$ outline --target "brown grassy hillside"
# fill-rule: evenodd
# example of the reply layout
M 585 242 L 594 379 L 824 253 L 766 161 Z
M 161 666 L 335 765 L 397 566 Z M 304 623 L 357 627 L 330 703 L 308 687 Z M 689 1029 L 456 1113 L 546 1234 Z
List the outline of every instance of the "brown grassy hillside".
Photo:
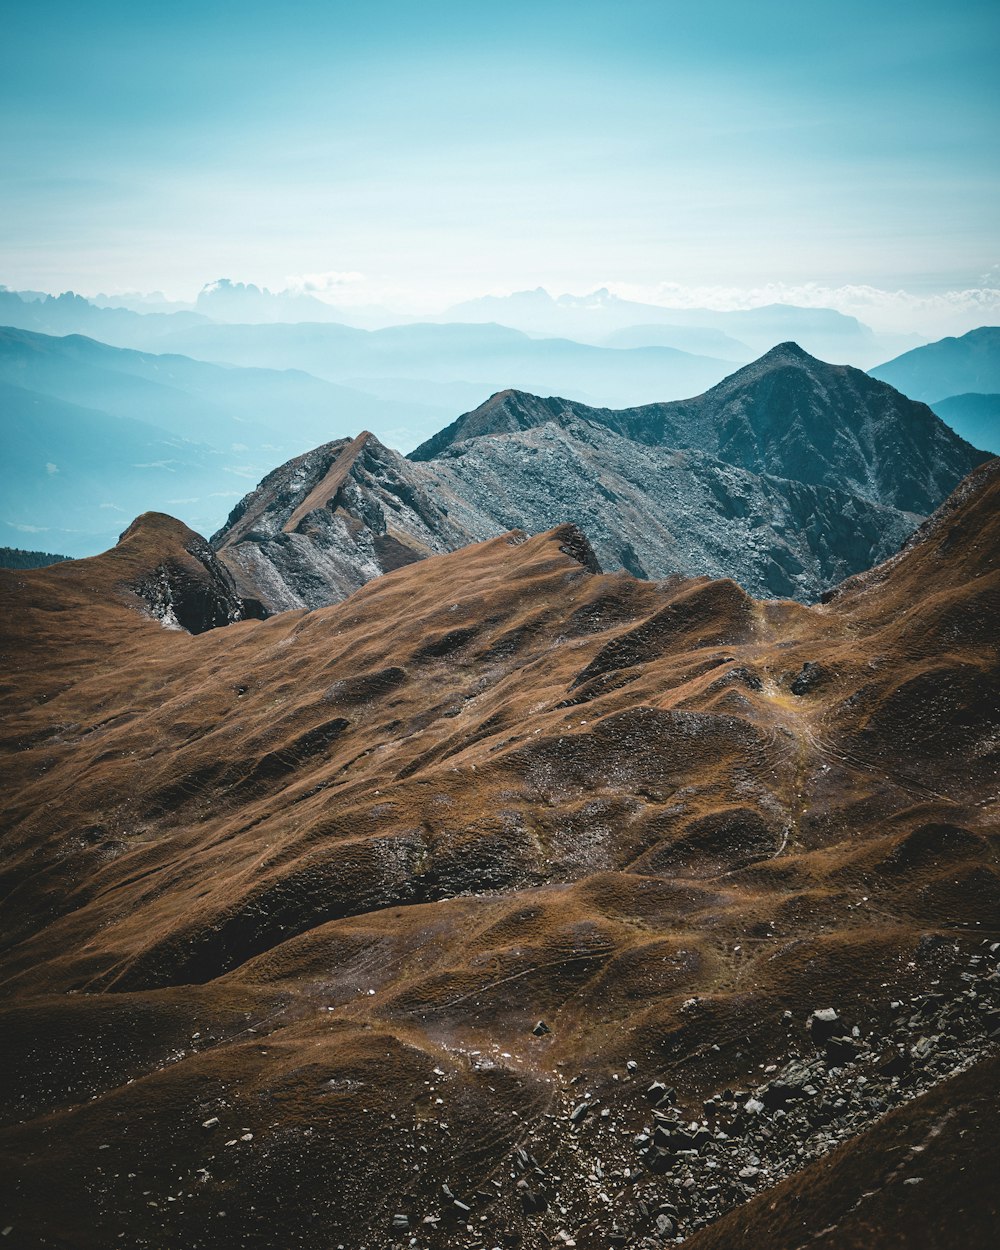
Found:
M 976 472 L 896 560 L 847 584 L 823 607 L 751 599 L 730 581 L 646 582 L 592 573 L 585 541 L 569 526 L 530 539 L 517 532 L 382 576 L 336 607 L 189 633 L 161 628 L 131 590 L 167 564 L 184 570 L 189 593 L 202 577 L 183 526 L 150 514 L 108 555 L 0 577 L 5 826 L 0 874 L 3 1097 L 1 1219 L 14 1245 L 65 1247 L 436 1247 L 665 1245 L 737 1205 L 746 1224 L 703 1229 L 691 1246 L 810 1245 L 850 1186 L 816 1198 L 796 1236 L 765 1232 L 795 1198 L 794 1182 L 752 1198 L 848 1139 L 860 1160 L 884 1112 L 918 1121 L 944 1080 L 973 1119 L 976 1083 L 959 1072 L 989 1051 L 995 1030 L 1000 900 L 997 829 L 1000 477 L 993 463 Z M 895 1246 L 901 1216 L 878 1202 L 865 1237 L 816 1244 Z M 955 1238 L 926 1245 L 989 1245 L 986 1196 Z M 899 1191 L 928 1227 L 948 1213 L 916 1184 Z M 832 1006 L 840 1016 L 830 1036 L 806 1018 Z M 941 1192 L 968 1181 L 940 1167 Z M 996 1168 L 996 1135 L 983 1156 Z

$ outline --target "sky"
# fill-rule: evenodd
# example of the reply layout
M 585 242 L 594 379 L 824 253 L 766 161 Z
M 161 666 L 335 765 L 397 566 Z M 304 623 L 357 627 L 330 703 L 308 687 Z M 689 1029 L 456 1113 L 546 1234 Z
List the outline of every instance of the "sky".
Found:
M 205 282 L 224 276 L 271 287 L 313 289 L 335 302 L 433 310 L 459 299 L 543 285 L 555 293 L 607 287 L 633 298 L 743 306 L 762 293 L 820 292 L 832 304 L 849 292 L 894 307 L 978 299 L 1000 287 L 1000 9 L 995 0 L 964 0 L 950 12 L 939 0 L 690 1 L 507 0 L 502 5 L 386 0 L 266 3 L 175 0 L 171 5 L 32 2 L 6 6 L 0 67 L 0 284 L 53 291 L 160 291 L 190 299 Z

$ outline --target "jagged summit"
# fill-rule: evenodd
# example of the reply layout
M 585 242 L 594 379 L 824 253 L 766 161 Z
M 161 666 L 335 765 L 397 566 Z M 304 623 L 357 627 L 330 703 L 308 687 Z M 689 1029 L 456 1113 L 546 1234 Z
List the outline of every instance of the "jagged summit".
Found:
M 558 397 L 542 398 L 529 392 L 509 388 L 495 393 L 477 408 L 461 416 L 410 453 L 408 458 L 418 462 L 432 460 L 456 443 L 479 437 L 513 432 L 532 428 L 547 421 L 558 419 L 561 415 L 578 411 L 597 411 Z
M 258 596 L 270 611 L 323 606 L 345 597 L 371 579 L 432 554 L 463 547 L 476 536 L 449 517 L 447 506 L 428 495 L 409 463 L 367 431 L 352 439 L 335 440 L 293 459 L 272 472 L 232 511 L 225 526 L 212 537 L 212 544 L 245 593 Z
M 589 421 L 635 441 L 672 450 L 696 449 L 742 469 L 849 492 L 876 504 L 926 516 L 984 456 L 955 434 L 925 405 L 910 400 L 891 387 L 850 366 L 831 365 L 810 355 L 794 342 L 784 342 L 695 398 L 620 410 L 593 407 L 560 398 L 544 399 L 517 391 L 501 392 L 411 452 L 411 459 L 424 462 L 445 456 L 455 446 L 486 435 L 502 434 L 551 422 Z
M 761 362 L 775 360 L 795 359 L 805 361 L 814 361 L 819 364 L 823 363 L 809 353 L 795 341 L 789 340 L 776 345 L 759 358 Z

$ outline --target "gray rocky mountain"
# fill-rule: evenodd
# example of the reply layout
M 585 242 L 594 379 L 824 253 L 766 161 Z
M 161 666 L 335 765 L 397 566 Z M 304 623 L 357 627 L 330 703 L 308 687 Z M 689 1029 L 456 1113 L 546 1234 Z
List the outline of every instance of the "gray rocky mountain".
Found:
M 461 417 L 411 453 L 413 460 L 430 461 L 461 441 L 536 427 L 554 420 L 584 419 L 647 446 L 697 450 L 739 468 L 848 492 L 876 504 L 923 514 L 929 513 L 984 456 L 948 428 L 925 404 L 912 401 L 889 385 L 848 366 L 834 366 L 815 359 L 793 343 L 784 343 L 695 398 L 620 410 L 593 408 L 560 398 L 543 399 L 517 391 L 501 391 L 477 409 Z
M 327 444 L 278 468 L 239 504 L 212 542 L 243 596 L 260 601 L 268 611 L 321 606 L 344 598 L 369 580 L 402 565 L 513 529 L 538 532 L 568 521 L 581 527 L 602 566 L 657 580 L 673 575 L 731 577 L 755 595 L 814 600 L 833 585 L 893 554 L 923 516 L 982 458 L 925 408 L 859 372 L 822 364 L 788 344 L 695 400 L 618 412 L 512 391 L 500 392 L 406 459 L 368 434 Z
M 498 530 L 484 517 L 477 517 L 477 533 L 450 519 L 446 489 L 438 488 L 433 470 L 412 464 L 366 432 L 356 438 L 329 442 L 277 468 L 239 503 L 211 542 L 246 596 L 259 599 L 271 612 L 300 607 L 317 607 L 341 600 L 372 578 L 430 555 L 451 551 Z
M 696 450 L 677 450 L 635 442 L 595 422 L 570 417 L 519 432 L 461 443 L 427 465 L 449 505 L 449 517 L 480 537 L 482 516 L 490 518 L 498 532 L 517 527 L 535 533 L 561 521 L 574 521 L 586 535 L 605 570 L 624 568 L 635 576 L 659 580 L 674 574 L 733 578 L 753 594 L 812 600 L 851 572 L 867 568 L 896 550 L 918 521 L 917 515 L 884 506 L 840 490 L 747 471 Z
M 616 411 L 514 391 L 500 392 L 404 458 L 368 434 L 327 444 L 278 468 L 241 502 L 212 542 L 243 596 L 273 611 L 335 603 L 385 571 L 514 529 L 538 532 L 572 521 L 585 533 L 601 566 L 659 580 L 673 575 L 731 577 L 754 595 L 814 600 L 835 584 L 893 554 L 922 518 L 984 457 L 952 432 L 928 409 L 855 369 L 826 365 L 787 343 L 694 400 Z

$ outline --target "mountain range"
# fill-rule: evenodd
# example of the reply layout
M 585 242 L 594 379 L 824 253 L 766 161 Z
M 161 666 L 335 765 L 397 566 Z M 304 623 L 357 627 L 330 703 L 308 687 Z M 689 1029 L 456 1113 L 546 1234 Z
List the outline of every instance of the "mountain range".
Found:
M 995 453 L 1000 452 L 1000 327 L 985 326 L 956 338 L 947 338 L 902 355 L 871 370 L 872 376 L 885 380 L 914 398 L 927 402 L 958 433 L 978 446 Z
M 466 414 L 404 459 L 369 435 L 327 444 L 275 470 L 235 510 L 211 542 L 245 594 L 273 611 L 336 602 L 387 570 L 515 528 L 534 533 L 571 520 L 584 531 L 601 567 L 659 580 L 672 575 L 730 577 L 755 594 L 812 600 L 851 573 L 862 571 L 897 550 L 904 538 L 984 456 L 956 436 L 928 409 L 856 369 L 820 363 L 794 344 L 784 344 L 696 399 L 623 411 L 593 409 L 571 402 L 505 390 Z
M 437 421 L 415 405 L 398 405 L 297 372 L 218 366 L 177 355 L 157 355 L 117 348 L 77 335 L 58 337 L 0 328 L 0 383 L 3 387 L 4 457 L 0 469 L 4 525 L 9 533 L 42 533 L 69 555 L 88 555 L 114 544 L 123 521 L 151 507 L 175 512 L 192 525 L 210 531 L 217 528 L 243 483 L 255 480 L 278 461 L 363 421 L 390 438 L 416 417 L 431 425 Z
M 397 427 L 401 444 L 407 449 L 431 435 L 445 415 L 480 401 L 483 395 L 513 384 L 529 390 L 557 390 L 602 403 L 631 403 L 695 393 L 730 373 L 733 362 L 665 347 L 618 349 L 562 340 L 536 340 L 515 329 L 497 325 L 414 323 L 373 330 L 329 322 L 227 324 L 197 312 L 139 313 L 122 308 L 98 308 L 75 294 L 24 300 L 15 292 L 0 291 L 0 324 L 55 335 L 82 334 L 114 346 L 237 366 L 302 371 L 387 402 L 406 403 L 413 411 L 408 425 Z M 216 284 L 227 302 L 232 289 Z M 213 294 L 200 306 L 212 307 Z
M 532 537 L 519 530 L 394 569 L 335 606 L 253 620 L 220 554 L 171 517 L 143 515 L 104 556 L 0 575 L 0 648 L 5 713 L 0 734 L 5 821 L 0 934 L 0 1046 L 9 1081 L 0 1083 L 0 1167 L 6 1235 L 22 1246 L 329 1250 L 329 1246 L 436 1249 L 687 1246 L 715 1250 L 741 1244 L 986 1250 L 997 1223 L 1000 857 L 997 836 L 1000 461 L 975 470 L 890 560 L 839 585 L 822 606 L 752 598 L 732 581 L 600 574 L 584 534 L 568 524 Z M 451 444 L 444 458 L 500 440 L 568 432 L 553 422 Z M 871 491 L 901 490 L 906 479 L 872 474 Z
M 373 332 L 340 324 L 227 324 L 187 310 L 141 312 L 97 305 L 78 296 L 0 290 L 0 316 L 35 329 L 0 329 L 0 379 L 5 389 L 2 526 L 9 542 L 21 544 L 27 535 L 71 556 L 89 555 L 112 544 L 126 518 L 147 508 L 166 509 L 204 533 L 216 531 L 240 492 L 283 460 L 366 428 L 387 448 L 438 447 L 454 412 L 481 413 L 484 395 L 512 390 L 534 395 L 572 395 L 554 405 L 588 423 L 585 440 L 564 440 L 560 464 L 573 448 L 567 477 L 593 475 L 600 460 L 611 491 L 643 509 L 629 474 L 658 472 L 651 461 L 640 471 L 635 443 L 656 444 L 655 421 L 665 421 L 663 446 L 703 453 L 751 472 L 822 486 L 824 479 L 811 477 L 812 465 L 847 458 L 826 484 L 870 500 L 922 514 L 942 497 L 941 483 L 930 482 L 921 499 L 894 501 L 869 492 L 863 480 L 871 457 L 849 444 L 822 449 L 806 436 L 797 466 L 783 452 L 773 463 L 753 447 L 723 446 L 697 432 L 723 427 L 693 399 L 671 410 L 669 398 L 703 392 L 734 372 L 733 363 L 667 348 L 602 347 L 561 340 L 534 339 L 511 328 L 487 324 L 403 325 Z M 997 329 L 986 327 L 963 338 L 925 346 L 873 371 L 900 369 L 900 388 L 920 391 L 920 377 L 933 373 L 937 389 L 954 392 L 934 409 L 984 451 L 1000 448 L 993 397 L 961 390 L 990 384 L 990 362 L 997 363 Z M 799 549 L 786 559 L 782 539 L 768 579 L 734 568 L 759 593 L 805 593 L 884 551 L 866 541 L 843 565 L 836 556 Z M 223 279 L 206 288 L 201 306 L 236 315 L 262 315 L 300 315 L 312 305 Z M 757 327 L 765 343 L 782 325 L 795 323 L 849 336 L 856 332 L 839 314 L 781 307 L 731 315 Z M 564 515 L 557 498 L 502 516 L 475 498 L 474 483 L 460 488 L 473 508 L 467 532 L 479 537 L 501 526 Z M 625 568 L 664 569 L 650 545 L 642 556 L 631 538 L 609 534 L 601 557 Z M 746 346 L 708 325 L 692 327 L 690 346 L 739 354 Z M 624 303 L 597 292 L 595 299 L 554 301 L 584 317 Z M 689 556 L 720 575 L 730 567 L 699 543 L 686 543 Z M 86 450 L 99 435 L 119 428 L 101 465 Z M 607 415 L 648 396 L 662 402 L 640 406 L 620 427 Z M 629 441 L 587 449 L 599 424 Z M 814 396 L 815 415 L 855 400 L 847 391 L 829 400 Z M 791 503 L 789 517 L 822 516 L 827 505 Z M 695 495 L 707 502 L 714 487 L 693 485 L 702 468 L 690 478 Z M 638 342 L 631 326 L 609 336 L 619 342 Z M 886 542 L 896 541 L 900 521 L 885 522 Z M 706 533 L 712 519 L 702 506 L 696 530 Z M 674 538 L 658 532 L 652 548 L 670 547 Z M 552 415 L 542 404 L 533 420 L 549 421 Z M 605 395 L 604 405 L 585 402 L 588 394 Z M 828 520 L 818 520 L 810 530 L 824 534 Z M 865 438 L 881 438 L 875 419 Z M 758 490 L 753 508 L 768 507 Z M 111 417 L 141 425 L 116 427 Z M 730 438 L 756 438 L 750 428 Z M 591 507 L 590 528 L 602 523 Z M 534 304 L 554 302 L 535 292 Z M 162 300 L 147 307 L 173 308 Z
M 916 336 L 878 334 L 855 318 L 830 309 L 776 304 L 745 310 L 721 311 L 702 308 L 669 308 L 622 299 L 603 288 L 584 296 L 562 295 L 554 298 L 542 287 L 505 296 L 488 296 L 451 306 L 439 320 L 462 322 L 491 322 L 511 326 L 540 337 L 564 337 L 602 345 L 626 347 L 670 346 L 724 357 L 739 362 L 749 361 L 782 341 L 796 340 L 809 352 L 824 359 L 866 367 L 923 341 Z
M 887 382 L 916 399 L 932 404 L 958 394 L 973 393 L 995 394 L 1000 392 L 1000 327 L 984 326 L 957 337 L 949 337 L 913 350 L 870 370 L 871 375 Z
M 240 365 L 256 364 L 279 369 L 301 369 L 328 380 L 380 394 L 397 394 L 400 381 L 418 401 L 435 402 L 454 397 L 459 386 L 478 397 L 510 384 L 530 390 L 573 389 L 574 394 L 600 402 L 629 403 L 664 395 L 670 397 L 695 392 L 723 378 L 731 369 L 732 361 L 700 356 L 668 347 L 621 349 L 591 346 L 566 339 L 533 339 L 518 330 L 495 324 L 417 324 L 370 331 L 350 326 L 321 324 L 232 326 L 214 324 L 185 327 L 170 335 L 169 348 L 195 357 Z

